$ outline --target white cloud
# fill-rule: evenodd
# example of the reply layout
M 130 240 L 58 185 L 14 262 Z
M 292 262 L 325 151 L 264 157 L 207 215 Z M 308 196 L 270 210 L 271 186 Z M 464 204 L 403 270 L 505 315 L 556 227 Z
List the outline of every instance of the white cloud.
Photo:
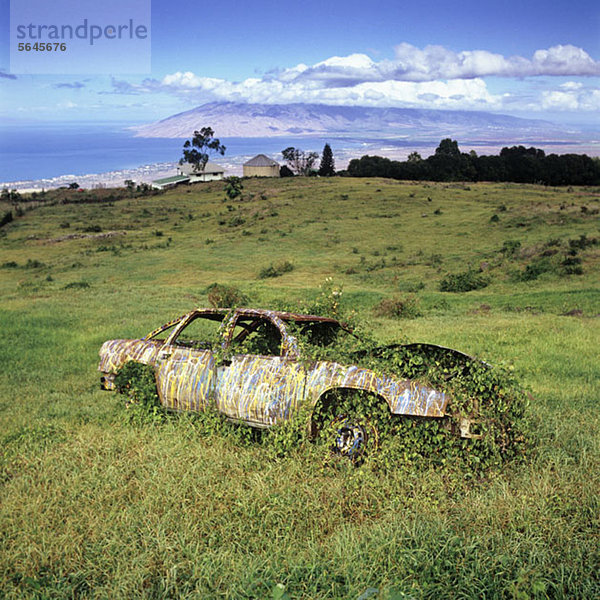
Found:
M 334 56 L 310 66 L 302 63 L 293 67 L 236 82 L 218 78 L 203 77 L 189 71 L 169 74 L 159 81 L 152 79 L 136 84 L 113 80 L 114 91 L 121 94 L 168 92 L 198 103 L 217 100 L 268 104 L 302 102 L 340 105 L 391 106 L 455 109 L 501 110 L 506 109 L 551 110 L 597 110 L 600 90 L 576 81 L 568 81 L 550 89 L 547 81 L 538 90 L 522 92 L 506 89 L 496 94 L 491 92 L 483 78 L 493 76 L 518 78 L 556 75 L 573 77 L 600 75 L 600 62 L 595 62 L 583 49 L 567 45 L 536 51 L 531 59 L 516 56 L 508 57 L 482 50 L 465 51 L 457 53 L 442 46 L 427 46 L 422 50 L 404 42 L 396 47 L 394 59 L 376 62 L 366 55 L 357 53 L 346 56 Z
M 562 90 L 551 90 L 543 91 L 541 95 L 541 104 L 540 108 L 543 110 L 556 110 L 560 111 L 564 110 L 573 111 L 600 111 L 600 89 L 588 89 L 580 87 L 574 88 L 565 88 L 561 85 Z
M 393 81 L 363 82 L 348 86 L 325 87 L 304 81 L 282 81 L 275 79 L 260 79 L 252 78 L 236 83 L 225 80 L 199 77 L 189 72 L 179 72 L 165 76 L 162 81 L 162 86 L 186 92 L 193 90 L 212 99 L 244 101 L 252 103 L 282 103 L 299 102 L 344 105 L 387 106 L 423 106 L 425 102 L 432 107 L 443 108 L 495 108 L 500 106 L 500 99 L 488 92 L 485 82 L 481 79 L 417 82 Z
M 580 82 L 569 81 L 564 83 L 560 85 L 561 88 L 567 90 L 578 90 L 583 88 L 583 84 Z
M 546 50 L 538 50 L 534 53 L 532 64 L 534 72 L 530 74 L 538 75 L 562 75 L 595 76 L 600 75 L 600 62 L 594 61 L 583 49 L 570 45 L 558 45 Z
M 407 43 L 402 43 L 395 47 L 395 58 L 391 60 L 384 60 L 377 63 L 364 54 L 353 54 L 346 57 L 333 57 L 309 67 L 304 67 L 297 77 L 303 79 L 325 82 L 329 79 L 334 85 L 343 82 L 399 80 L 400 81 L 430 81 L 438 79 L 464 79 L 493 76 L 509 77 L 546 76 L 589 76 L 600 75 L 600 62 L 593 60 L 583 49 L 570 45 L 559 45 L 543 50 L 537 50 L 531 59 L 518 56 L 507 57 L 483 50 L 474 50 L 455 52 L 439 45 L 430 45 L 420 49 Z M 293 75 L 292 70 L 284 71 L 288 80 Z

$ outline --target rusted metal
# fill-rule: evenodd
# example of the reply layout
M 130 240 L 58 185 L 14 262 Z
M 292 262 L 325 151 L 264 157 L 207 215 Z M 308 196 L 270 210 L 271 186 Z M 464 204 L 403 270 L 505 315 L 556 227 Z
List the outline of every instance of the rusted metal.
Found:
M 114 375 L 129 360 L 154 366 L 159 398 L 164 407 L 171 410 L 200 411 L 211 402 L 229 418 L 258 427 L 267 427 L 289 419 L 305 404 L 315 406 L 324 395 L 336 390 L 361 390 L 378 396 L 386 401 L 392 414 L 436 418 L 445 417 L 449 399 L 448 393 L 411 380 L 401 379 L 391 374 L 380 373 L 355 365 L 345 365 L 329 361 L 316 361 L 300 355 L 298 341 L 290 332 L 291 324 L 326 323 L 349 330 L 335 319 L 277 311 L 241 308 L 237 309 L 197 309 L 163 325 L 143 338 L 134 340 L 113 340 L 105 342 L 101 348 L 99 369 L 102 373 L 103 388 L 114 389 Z M 221 322 L 218 341 L 196 348 L 177 341 L 180 335 L 197 317 Z M 242 341 L 256 332 L 262 324 L 279 332 L 281 339 L 277 355 L 252 354 L 239 349 L 236 334 Z M 164 341 L 155 337 L 167 331 Z M 235 329 L 238 325 L 242 328 L 237 335 Z

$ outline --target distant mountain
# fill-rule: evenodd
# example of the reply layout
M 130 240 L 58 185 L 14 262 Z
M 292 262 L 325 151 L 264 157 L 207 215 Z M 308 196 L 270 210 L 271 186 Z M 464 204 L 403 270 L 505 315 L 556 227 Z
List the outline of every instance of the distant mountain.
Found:
M 138 137 L 185 138 L 202 127 L 210 126 L 219 137 L 288 137 L 305 136 L 310 137 L 329 136 L 385 139 L 390 138 L 404 138 L 412 140 L 437 141 L 444 137 L 452 137 L 462 140 L 496 142 L 506 140 L 511 143 L 579 139 L 580 132 L 547 121 L 521 118 L 478 111 L 455 111 L 400 108 L 383 108 L 352 106 L 336 106 L 298 103 L 294 104 L 267 105 L 226 102 L 216 102 L 203 105 L 156 122 L 132 128 Z

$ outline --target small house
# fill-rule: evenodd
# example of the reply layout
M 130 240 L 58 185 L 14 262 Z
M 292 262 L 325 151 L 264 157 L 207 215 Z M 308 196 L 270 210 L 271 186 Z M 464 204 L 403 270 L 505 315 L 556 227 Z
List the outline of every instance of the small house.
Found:
M 168 189 L 184 183 L 189 183 L 190 178 L 182 175 L 175 175 L 177 176 L 172 176 L 155 180 L 152 181 L 152 187 L 156 189 Z
M 225 169 L 222 167 L 214 163 L 209 161 L 205 165 L 203 170 L 199 171 L 195 169 L 195 166 L 189 163 L 184 163 L 178 167 L 178 171 L 181 176 L 188 177 L 190 183 L 205 181 L 223 180 Z
M 243 164 L 243 177 L 280 177 L 280 165 L 274 160 L 263 154 L 260 154 Z

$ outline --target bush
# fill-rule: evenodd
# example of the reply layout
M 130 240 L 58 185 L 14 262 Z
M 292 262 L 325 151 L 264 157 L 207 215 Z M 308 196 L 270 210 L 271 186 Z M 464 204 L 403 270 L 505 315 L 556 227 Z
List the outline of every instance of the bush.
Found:
M 236 215 L 227 221 L 227 225 L 230 227 L 236 227 L 241 225 L 245 223 L 245 219 L 238 215 Z
M 64 286 L 63 289 L 67 290 L 70 289 L 86 289 L 90 287 L 89 283 L 85 281 L 74 281 Z
M 45 267 L 46 266 L 43 262 L 39 261 L 36 259 L 28 259 L 27 263 L 23 266 L 29 269 L 29 268 L 33 269 Z
M 521 247 L 521 242 L 517 240 L 505 240 L 500 251 L 506 257 L 511 257 L 515 256 Z
M 525 269 L 520 275 L 520 281 L 531 281 L 537 279 L 541 274 L 555 271 L 555 267 L 548 257 L 543 257 L 528 264 Z
M 13 220 L 13 215 L 11 211 L 6 211 L 0 220 L 0 227 L 4 226 L 5 225 Z
M 399 318 L 412 319 L 421 316 L 420 305 L 419 300 L 413 293 L 403 297 L 397 296 L 390 298 L 383 298 L 380 303 L 375 306 L 373 310 L 376 316 L 392 318 Z
M 267 267 L 262 268 L 258 275 L 258 279 L 274 278 L 282 275 L 293 270 L 294 266 L 291 262 L 286 260 L 276 264 L 272 264 Z
M 315 296 L 300 304 L 300 310 L 304 313 L 335 318 L 349 320 L 349 315 L 345 315 L 341 305 L 343 294 L 343 289 L 341 285 L 336 284 L 332 278 L 328 277 L 319 287 L 319 291 Z
M 568 256 L 562 261 L 561 265 L 563 274 L 568 275 L 573 275 L 571 274 L 579 275 L 583 274 L 583 270 L 581 264 L 581 259 L 578 257 Z
M 249 298 L 237 288 L 232 286 L 222 285 L 217 283 L 213 283 L 205 289 L 210 305 L 216 308 L 228 308 L 245 305 L 249 304 Z
M 439 290 L 445 292 L 464 292 L 484 288 L 489 284 L 489 280 L 480 273 L 474 270 L 469 270 L 461 273 L 448 274 L 441 280 Z
M 580 235 L 579 239 L 572 239 L 568 240 L 569 248 L 571 250 L 584 250 L 591 246 L 597 245 L 600 241 L 596 238 L 589 238 L 584 234 Z
M 126 406 L 129 410 L 129 421 L 144 424 L 164 421 L 165 417 L 164 413 L 160 406 L 159 398 L 157 392 L 154 371 L 151 366 L 131 361 L 121 367 L 115 378 L 115 386 L 117 391 L 126 398 Z
M 224 179 L 225 183 L 224 190 L 228 198 L 232 200 L 238 197 L 242 194 L 243 184 L 241 178 L 236 176 L 231 176 Z

